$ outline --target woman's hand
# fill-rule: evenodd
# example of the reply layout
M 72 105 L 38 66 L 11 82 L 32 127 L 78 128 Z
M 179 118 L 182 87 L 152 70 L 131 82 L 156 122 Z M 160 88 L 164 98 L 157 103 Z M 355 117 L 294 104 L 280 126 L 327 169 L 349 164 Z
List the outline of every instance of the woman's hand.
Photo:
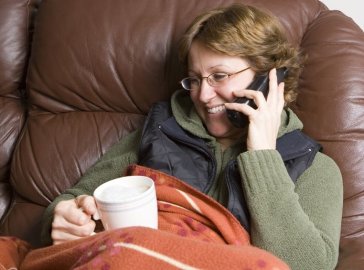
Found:
M 249 120 L 249 124 L 247 142 L 247 149 L 250 150 L 276 149 L 276 141 L 280 125 L 281 115 L 285 103 L 284 98 L 284 83 L 277 84 L 276 69 L 272 69 L 269 73 L 269 92 L 266 100 L 261 92 L 250 90 L 239 90 L 233 92 L 238 96 L 244 96 L 250 99 L 253 99 L 257 106 L 257 110 L 245 104 L 229 103 L 227 108 L 239 111 L 248 116 Z
M 94 231 L 96 225 L 94 220 L 92 220 L 92 216 L 96 219 L 98 219 L 98 214 L 96 204 L 94 198 L 91 196 L 86 195 L 82 195 L 74 199 L 59 202 L 56 206 L 54 210 L 54 218 L 52 224 L 52 229 L 51 236 L 54 244 L 59 244 L 67 241 L 72 240 L 91 235 Z

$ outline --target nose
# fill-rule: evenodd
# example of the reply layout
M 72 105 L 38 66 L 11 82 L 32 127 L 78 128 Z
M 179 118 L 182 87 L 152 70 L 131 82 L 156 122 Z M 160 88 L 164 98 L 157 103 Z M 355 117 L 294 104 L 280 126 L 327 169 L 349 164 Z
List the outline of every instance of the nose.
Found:
M 203 78 L 201 81 L 200 89 L 199 93 L 199 97 L 200 101 L 206 103 L 210 100 L 216 95 L 215 88 L 213 87 L 208 83 L 206 78 Z

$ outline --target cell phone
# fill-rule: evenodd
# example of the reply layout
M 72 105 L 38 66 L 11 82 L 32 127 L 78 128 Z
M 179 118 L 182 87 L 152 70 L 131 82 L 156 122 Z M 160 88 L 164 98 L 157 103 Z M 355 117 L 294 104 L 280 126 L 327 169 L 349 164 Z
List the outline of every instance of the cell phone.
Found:
M 248 89 L 254 90 L 262 92 L 265 98 L 267 97 L 269 89 L 269 77 L 268 73 L 265 73 L 256 77 L 253 81 L 247 88 Z M 249 121 L 248 117 L 242 113 L 234 110 L 227 109 L 227 114 L 228 118 L 234 126 L 241 128 L 248 125 Z M 245 97 L 238 97 L 232 102 L 237 103 L 246 104 L 256 109 L 257 107 L 253 100 L 254 99 L 249 99 Z M 277 70 L 277 78 L 278 84 L 283 81 L 287 73 L 287 68 L 283 67 L 278 69 Z

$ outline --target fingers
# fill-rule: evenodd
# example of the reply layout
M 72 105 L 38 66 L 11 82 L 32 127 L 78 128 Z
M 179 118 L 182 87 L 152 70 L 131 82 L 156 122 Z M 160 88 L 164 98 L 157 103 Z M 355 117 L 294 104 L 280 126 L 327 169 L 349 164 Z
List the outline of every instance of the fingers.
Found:
M 241 112 L 248 116 L 249 120 L 249 124 L 247 142 L 247 149 L 251 150 L 272 149 L 276 149 L 276 141 L 280 123 L 281 116 L 284 104 L 284 83 L 277 84 L 276 70 L 272 69 L 269 73 L 269 90 L 266 100 L 262 92 L 247 89 L 243 90 L 234 91 L 234 94 L 239 97 L 245 97 L 253 100 L 257 107 L 258 108 L 253 108 L 245 104 L 231 103 L 225 104 L 226 108 Z
M 266 107 L 282 109 L 284 105 L 284 83 L 277 84 L 278 80 L 277 79 L 276 70 L 275 68 L 269 71 L 269 89 L 268 94 L 266 100 L 262 92 L 254 90 L 247 89 L 239 90 L 234 91 L 234 95 L 238 97 L 245 97 L 249 99 L 252 99 L 258 108 L 258 110 Z M 244 104 L 234 103 L 227 103 L 227 108 L 230 109 L 242 112 L 249 116 L 254 112 L 249 107 Z
M 98 212 L 95 200 L 92 196 L 85 195 L 81 195 L 76 198 L 76 202 L 78 207 L 83 209 L 84 212 L 89 215 L 94 217 L 95 220 L 98 220 L 99 218 Z
M 60 217 L 61 217 L 66 221 L 69 223 L 81 226 L 86 224 L 86 223 L 90 221 L 91 217 L 91 216 L 84 211 L 82 207 L 79 206 L 77 200 L 73 199 L 75 200 L 62 201 L 56 205 L 54 212 L 54 214 L 55 218 Z
M 239 97 L 245 97 L 249 99 L 252 99 L 257 106 L 257 109 L 255 106 L 254 108 L 246 104 L 236 103 L 226 103 L 224 104 L 226 108 L 226 109 L 233 110 L 237 111 L 242 113 L 248 117 L 250 121 L 254 118 L 256 114 L 264 108 L 266 102 L 263 94 L 260 92 L 253 90 L 237 90 L 239 91 L 234 91 L 234 94 Z
M 284 82 L 281 82 L 278 86 L 277 72 L 275 68 L 269 72 L 269 90 L 267 98 L 267 103 L 270 107 L 279 109 L 283 108 L 284 104 Z
M 82 237 L 88 236 L 94 231 L 96 224 L 91 218 L 91 216 L 88 212 L 92 213 L 92 209 L 97 206 L 93 206 L 94 202 L 93 197 L 89 196 L 83 196 L 85 197 L 64 201 L 62 201 L 57 204 L 54 210 L 54 218 L 52 224 L 52 229 L 51 236 L 54 244 L 76 239 Z
M 250 106 L 245 104 L 235 103 L 226 103 L 224 104 L 227 110 L 228 109 L 233 110 L 241 112 L 246 115 L 248 116 L 254 113 L 255 109 Z
M 54 220 L 52 224 L 52 231 L 51 235 L 53 242 L 53 244 L 59 244 L 68 241 L 78 239 L 84 237 L 91 236 L 94 231 L 96 224 L 93 220 L 89 222 L 82 226 L 71 224 L 61 219 Z

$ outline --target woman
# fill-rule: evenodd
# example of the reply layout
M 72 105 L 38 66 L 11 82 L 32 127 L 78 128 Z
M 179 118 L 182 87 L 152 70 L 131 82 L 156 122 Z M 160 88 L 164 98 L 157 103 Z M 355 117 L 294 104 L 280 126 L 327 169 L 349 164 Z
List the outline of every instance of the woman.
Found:
M 136 163 L 170 173 L 212 197 L 233 212 L 245 228 L 249 230 L 252 244 L 273 253 L 284 261 L 293 269 L 333 269 L 337 263 L 342 205 L 342 182 L 339 170 L 330 158 L 309 148 L 309 154 L 294 160 L 284 159 L 286 148 L 279 149 L 277 139 L 283 141 L 302 138 L 303 144 L 317 145 L 301 134 L 302 124 L 293 112 L 285 106 L 295 99 L 301 60 L 299 52 L 288 43 L 278 22 L 274 17 L 250 6 L 235 5 L 207 12 L 196 18 L 182 39 L 180 50 L 181 60 L 186 64 L 188 76 L 180 82 L 185 89 L 173 94 L 170 105 L 160 104 L 153 108 L 143 129 L 136 131 L 118 143 L 95 164 L 80 180 L 76 185 L 57 198 L 48 208 L 44 216 L 43 238 L 56 244 L 88 236 L 94 232 L 97 212 L 95 202 L 91 194 L 96 187 L 108 180 L 118 177 L 128 165 Z M 257 75 L 269 73 L 269 92 L 266 99 L 262 93 L 247 88 Z M 226 109 L 237 111 L 249 117 L 249 126 L 235 127 L 227 117 Z M 286 67 L 289 71 L 283 83 L 277 83 L 276 68 Z M 245 97 L 254 101 L 256 108 L 233 102 L 238 97 Z M 182 144 L 172 136 L 184 136 L 193 146 Z M 164 152 L 157 139 L 168 140 L 168 149 Z M 227 173 L 233 176 L 228 181 Z M 203 155 L 199 147 L 208 154 Z

